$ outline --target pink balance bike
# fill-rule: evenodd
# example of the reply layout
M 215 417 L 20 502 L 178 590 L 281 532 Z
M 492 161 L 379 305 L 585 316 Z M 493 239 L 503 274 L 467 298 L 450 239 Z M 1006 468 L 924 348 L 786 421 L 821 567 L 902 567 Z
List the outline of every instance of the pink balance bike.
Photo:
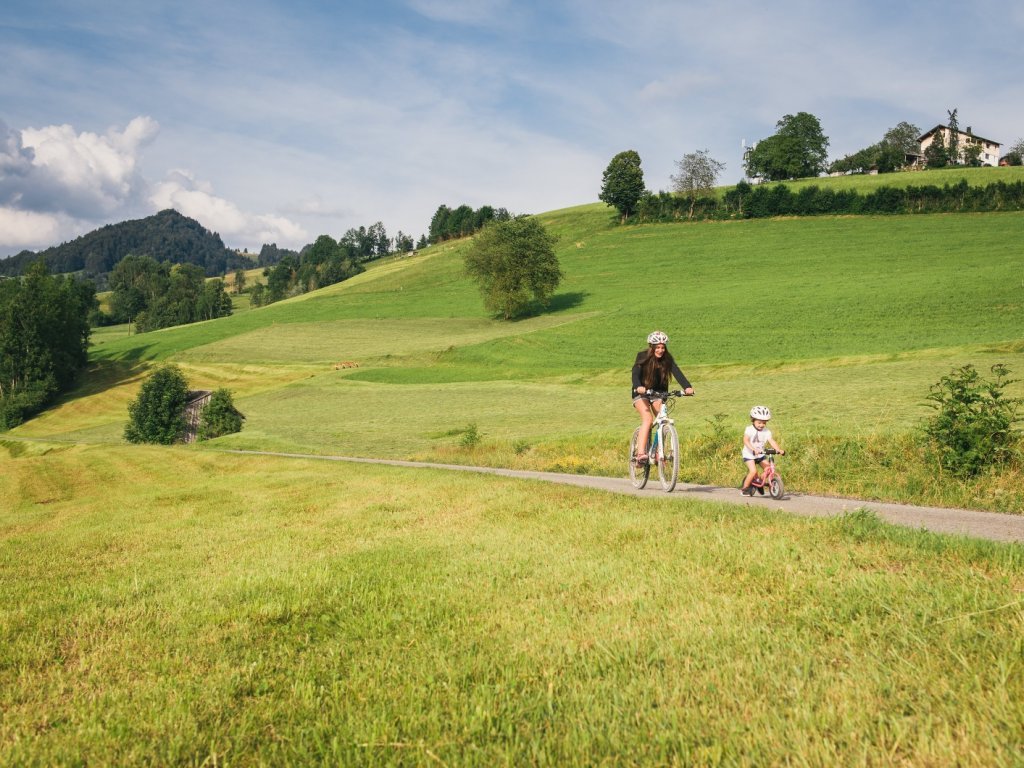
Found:
M 781 476 L 776 469 L 774 458 L 779 452 L 772 448 L 765 448 L 765 456 L 764 469 L 763 473 L 752 481 L 751 486 L 757 489 L 758 493 L 764 495 L 766 487 L 772 498 L 777 500 L 783 498 L 785 491 L 785 487 Z

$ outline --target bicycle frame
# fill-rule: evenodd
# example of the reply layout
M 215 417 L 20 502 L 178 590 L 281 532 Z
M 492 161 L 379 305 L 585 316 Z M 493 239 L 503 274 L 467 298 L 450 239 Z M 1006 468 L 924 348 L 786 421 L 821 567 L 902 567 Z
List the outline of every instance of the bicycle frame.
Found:
M 664 439 L 661 437 L 663 425 L 674 425 L 676 421 L 668 416 L 668 405 L 669 399 L 667 397 L 662 399 L 660 408 L 652 425 L 650 434 L 648 451 L 649 455 L 656 454 L 658 460 L 664 460 Z
M 652 425 L 647 442 L 647 460 L 642 462 L 636 460 L 636 449 L 641 428 L 637 428 L 634 432 L 630 448 L 629 470 L 633 486 L 639 489 L 645 486 L 650 473 L 650 466 L 656 466 L 663 489 L 667 492 L 673 490 L 678 480 L 679 460 L 678 435 L 674 426 L 675 420 L 669 417 L 673 402 L 678 397 L 684 396 L 682 391 L 647 392 L 646 400 L 661 400 L 661 405 Z

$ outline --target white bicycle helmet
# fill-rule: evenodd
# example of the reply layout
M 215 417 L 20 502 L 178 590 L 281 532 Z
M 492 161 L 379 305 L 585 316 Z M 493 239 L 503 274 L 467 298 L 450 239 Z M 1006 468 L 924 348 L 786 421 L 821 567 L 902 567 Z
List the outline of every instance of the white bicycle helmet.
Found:
M 769 407 L 759 405 L 753 407 L 750 412 L 750 418 L 766 421 L 771 420 L 771 413 Z
M 663 331 L 655 331 L 648 335 L 647 341 L 649 345 L 663 344 L 667 345 L 669 338 Z

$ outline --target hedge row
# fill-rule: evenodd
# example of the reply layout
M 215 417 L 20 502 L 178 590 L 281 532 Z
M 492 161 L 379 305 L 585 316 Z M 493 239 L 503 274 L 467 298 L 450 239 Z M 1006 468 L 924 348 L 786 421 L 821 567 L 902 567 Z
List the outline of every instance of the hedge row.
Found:
M 633 222 L 663 222 L 684 220 L 754 218 L 786 216 L 903 214 L 963 212 L 1024 211 L 1024 182 L 997 182 L 984 186 L 969 186 L 965 180 L 955 184 L 896 187 L 881 187 L 867 194 L 810 186 L 794 191 L 784 184 L 752 186 L 744 182 L 739 183 L 721 198 L 679 196 L 664 192 L 644 196 L 639 202 Z

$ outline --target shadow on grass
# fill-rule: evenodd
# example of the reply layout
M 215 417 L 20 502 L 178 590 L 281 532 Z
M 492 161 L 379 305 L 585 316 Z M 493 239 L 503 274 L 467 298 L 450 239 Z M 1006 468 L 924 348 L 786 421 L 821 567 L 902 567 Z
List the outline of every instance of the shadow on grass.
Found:
M 579 307 L 589 294 L 585 292 L 571 292 L 554 295 L 545 306 L 537 301 L 531 301 L 523 313 L 510 319 L 514 322 L 531 319 L 541 315 L 555 313 L 574 309 Z
M 47 409 L 73 402 L 79 399 L 99 394 L 109 389 L 139 380 L 145 376 L 152 367 L 143 360 L 148 345 L 132 349 L 114 359 L 92 360 L 79 377 L 74 388 L 58 396 L 48 405 Z
M 556 312 L 574 309 L 582 305 L 584 301 L 589 294 L 586 292 L 579 291 L 558 294 L 553 296 L 548 306 L 548 311 Z

